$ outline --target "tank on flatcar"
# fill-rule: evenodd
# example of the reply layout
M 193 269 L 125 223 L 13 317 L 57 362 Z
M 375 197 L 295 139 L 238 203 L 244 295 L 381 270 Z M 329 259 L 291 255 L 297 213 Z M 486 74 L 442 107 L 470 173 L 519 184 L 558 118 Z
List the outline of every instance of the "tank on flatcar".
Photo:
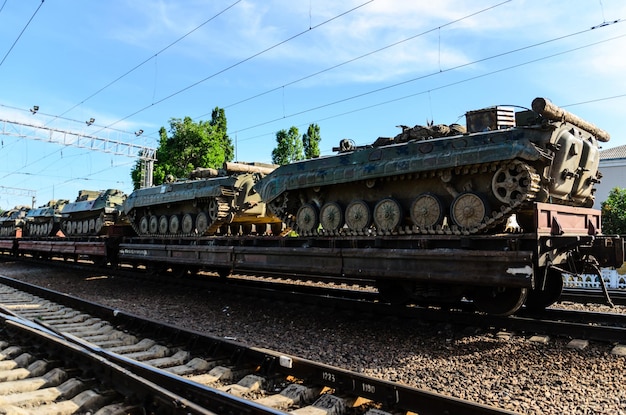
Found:
M 122 206 L 127 197 L 125 193 L 120 190 L 114 189 L 108 189 L 103 191 L 81 190 L 74 202 L 65 204 L 61 212 L 61 231 L 68 237 L 105 235 L 109 227 L 116 223 L 122 211 Z
M 12 237 L 21 236 L 21 234 L 26 216 L 31 208 L 25 205 L 23 206 L 18 206 L 3 212 L 0 218 L 0 236 L 5 237 Z
M 248 234 L 252 232 L 263 235 L 269 226 L 274 234 L 280 233 L 282 224 L 279 219 L 267 213 L 265 205 L 253 186 L 264 176 L 277 166 L 260 163 L 224 163 L 223 169 L 198 168 L 193 171 L 189 179 L 181 180 L 170 180 L 162 185 L 137 190 L 131 193 L 124 204 L 124 211 L 138 236 L 175 237 L 193 237 L 218 234 L 236 233 Z
M 370 145 L 355 147 L 350 140 L 341 140 L 337 155 L 312 159 L 281 166 L 255 186 L 272 213 L 301 235 L 307 235 L 488 234 L 503 231 L 508 217 L 515 213 L 520 226 L 530 229 L 533 225 L 531 202 L 546 202 L 574 206 L 591 207 L 594 202 L 594 184 L 599 181 L 599 141 L 609 141 L 609 135 L 591 124 L 559 108 L 542 97 L 532 102 L 532 109 L 517 112 L 511 107 L 494 107 L 466 113 L 466 127 L 455 124 L 447 125 L 403 127 L 403 132 L 392 138 L 380 138 Z
M 47 236 L 53 236 L 60 230 L 61 216 L 61 212 L 63 208 L 70 200 L 61 199 L 59 200 L 51 200 L 46 204 L 35 209 L 31 209 L 26 216 L 23 231 L 23 236 L 30 236 L 34 237 Z

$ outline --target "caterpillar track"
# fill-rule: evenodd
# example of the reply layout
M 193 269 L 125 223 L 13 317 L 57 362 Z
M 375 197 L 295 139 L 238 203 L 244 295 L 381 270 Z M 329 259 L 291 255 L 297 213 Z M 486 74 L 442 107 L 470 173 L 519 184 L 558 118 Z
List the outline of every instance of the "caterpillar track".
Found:
M 320 211 L 312 204 L 303 204 L 295 215 L 290 214 L 287 209 L 289 194 L 284 195 L 269 205 L 272 213 L 278 217 L 289 227 L 302 236 L 378 236 L 419 234 L 424 235 L 467 235 L 481 233 L 500 225 L 504 225 L 508 217 L 516 212 L 528 202 L 534 201 L 540 190 L 540 177 L 531 166 L 517 161 L 490 163 L 460 167 L 453 170 L 441 170 L 402 176 L 386 177 L 383 181 L 406 181 L 437 177 L 443 180 L 453 174 L 458 175 L 475 174 L 479 172 L 493 174 L 492 187 L 500 196 L 501 205 L 490 213 L 484 196 L 476 192 L 468 192 L 458 193 L 448 210 L 454 218 L 452 224 L 448 224 L 440 197 L 432 193 L 426 192 L 416 196 L 407 210 L 393 199 L 387 198 L 376 201 L 367 201 L 360 199 L 351 202 L 345 212 L 338 211 L 339 206 L 334 202 L 323 205 Z M 340 227 L 337 218 L 352 213 L 353 220 L 346 219 L 344 225 Z M 363 181 L 354 185 L 363 187 L 372 186 L 369 182 Z M 360 221 L 356 217 L 361 213 L 370 218 Z M 403 210 L 408 211 L 408 217 L 403 217 Z

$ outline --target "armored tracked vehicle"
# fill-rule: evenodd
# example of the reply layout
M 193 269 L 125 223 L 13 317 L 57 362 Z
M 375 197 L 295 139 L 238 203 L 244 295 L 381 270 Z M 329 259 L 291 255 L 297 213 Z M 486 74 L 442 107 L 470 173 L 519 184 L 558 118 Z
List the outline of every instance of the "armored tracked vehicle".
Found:
M 258 234 L 265 234 L 269 224 L 274 235 L 280 233 L 282 226 L 280 219 L 267 214 L 266 206 L 254 189 L 254 185 L 265 175 L 272 171 L 276 166 L 259 163 L 225 163 L 222 169 L 199 168 L 194 170 L 189 179 L 174 181 L 173 179 L 161 185 L 137 190 L 130 194 L 124 205 L 124 211 L 138 236 L 179 237 L 195 237 L 227 233 L 247 234 L 254 232 Z
M 69 237 L 82 236 L 93 236 L 104 235 L 109 227 L 116 223 L 122 211 L 122 206 L 127 196 L 124 192 L 116 189 L 109 189 L 102 191 L 81 190 L 75 202 L 67 203 L 63 208 L 61 212 L 61 228 L 64 234 Z
M 52 200 L 45 204 L 35 209 L 31 209 L 26 216 L 23 232 L 23 236 L 54 236 L 60 229 L 61 211 L 65 205 L 69 203 L 69 200 L 63 199 L 59 200 Z
M 21 236 L 21 232 L 23 228 L 25 218 L 31 208 L 28 206 L 17 206 L 12 209 L 10 209 L 2 213 L 0 217 L 0 236 L 5 236 L 12 237 Z
M 511 107 L 493 107 L 466 113 L 466 127 L 455 124 L 403 127 L 402 133 L 392 138 L 380 138 L 370 145 L 356 147 L 350 140 L 342 140 L 335 155 L 307 160 L 279 167 L 256 185 L 257 190 L 273 214 L 301 235 L 396 235 L 419 234 L 463 235 L 499 233 L 507 228 L 507 219 L 516 218 L 517 222 L 508 226 L 514 230 L 534 228 L 532 202 L 545 202 L 578 207 L 591 207 L 594 202 L 594 185 L 600 179 L 598 141 L 609 141 L 609 134 L 540 97 L 532 102 L 532 108 L 517 112 Z

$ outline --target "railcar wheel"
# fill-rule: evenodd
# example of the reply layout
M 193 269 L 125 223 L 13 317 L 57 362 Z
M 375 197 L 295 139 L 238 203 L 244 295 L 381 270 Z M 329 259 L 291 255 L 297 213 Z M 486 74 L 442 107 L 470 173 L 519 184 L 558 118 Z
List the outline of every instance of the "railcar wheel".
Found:
M 317 229 L 319 222 L 319 218 L 318 214 L 317 209 L 313 204 L 305 203 L 298 210 L 296 214 L 296 221 L 297 231 L 302 232 L 311 232 Z
M 428 193 L 423 193 L 416 198 L 412 203 L 410 213 L 413 224 L 421 228 L 428 228 L 440 224 L 443 219 L 444 214 L 443 210 L 443 206 L 440 200 L 436 195 Z
M 489 210 L 487 202 L 480 194 L 472 192 L 466 192 L 458 195 L 452 203 L 450 210 L 452 221 L 457 225 L 462 228 L 470 229 L 478 226 L 489 213 Z
M 525 303 L 526 308 L 533 311 L 541 311 L 558 301 L 561 295 L 563 288 L 563 278 L 561 272 L 550 268 L 547 272 L 545 283 L 543 287 L 538 287 L 535 289 L 530 291 Z
M 184 265 L 175 265 L 170 268 L 170 272 L 173 277 L 177 279 L 183 278 L 184 277 L 188 275 L 188 267 Z
M 182 220 L 182 226 L 181 224 L 183 234 L 188 235 L 193 231 L 193 218 L 191 214 L 187 213 L 188 214 L 183 215 Z
M 320 222 L 322 227 L 327 231 L 335 231 L 341 228 L 343 224 L 344 219 L 343 214 L 341 207 L 338 203 L 334 202 L 328 202 L 321 207 L 320 214 Z
M 476 289 L 472 298 L 474 304 L 478 310 L 493 315 L 508 316 L 519 310 L 527 298 L 528 292 L 527 288 L 503 287 L 482 287 Z
M 345 220 L 347 225 L 350 230 L 357 231 L 362 231 L 369 227 L 371 223 L 372 217 L 370 209 L 366 202 L 362 200 L 354 200 L 347 206 L 345 216 Z
M 138 227 L 140 235 L 147 235 L 149 231 L 149 218 L 146 216 L 142 216 L 139 222 L 139 226 Z
M 159 217 L 158 228 L 159 234 L 163 235 L 167 234 L 169 223 L 167 216 L 163 215 Z
M 209 224 L 209 220 L 207 215 L 205 212 L 201 212 L 197 215 L 196 220 L 196 230 L 199 236 L 200 236 L 204 235 L 208 228 Z
M 157 234 L 159 227 L 158 221 L 159 223 L 159 221 L 157 216 L 155 215 L 151 215 L 149 221 L 149 231 L 151 235 Z
M 381 297 L 388 302 L 395 305 L 404 305 L 408 303 L 412 296 L 413 291 L 411 283 L 407 281 L 383 279 L 376 280 L 376 286 Z
M 179 233 L 180 227 L 180 220 L 178 215 L 171 215 L 169 219 L 169 223 L 168 227 L 170 234 L 174 235 Z
M 401 222 L 403 217 L 401 205 L 395 199 L 389 198 L 385 198 L 377 203 L 374 209 L 374 222 L 378 230 L 383 231 L 393 231 Z

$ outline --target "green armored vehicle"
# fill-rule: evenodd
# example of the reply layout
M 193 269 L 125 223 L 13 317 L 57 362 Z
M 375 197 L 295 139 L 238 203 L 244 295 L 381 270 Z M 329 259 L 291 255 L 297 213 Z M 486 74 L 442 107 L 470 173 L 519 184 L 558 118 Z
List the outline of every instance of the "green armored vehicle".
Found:
M 179 237 L 196 237 L 219 234 L 265 234 L 269 225 L 272 233 L 279 234 L 283 225 L 279 219 L 267 213 L 265 205 L 254 189 L 254 185 L 265 175 L 277 166 L 260 163 L 225 163 L 222 169 L 198 168 L 193 171 L 189 179 L 176 181 L 172 178 L 161 186 L 139 189 L 131 193 L 124 204 L 124 211 L 138 236 Z
M 109 189 L 102 191 L 81 190 L 75 202 L 67 203 L 63 208 L 61 212 L 61 228 L 64 234 L 69 237 L 86 236 L 96 236 L 106 234 L 108 228 L 117 222 L 122 210 L 122 206 L 127 196 L 124 192 L 116 189 Z
M 66 204 L 69 203 L 69 200 L 62 199 L 60 200 L 51 200 L 46 204 L 35 209 L 31 209 L 26 216 L 23 231 L 23 236 L 54 236 L 60 229 L 61 215 L 61 211 Z
M 511 107 L 494 107 L 466 113 L 466 127 L 457 124 L 404 127 L 402 133 L 392 138 L 380 138 L 371 145 L 355 147 L 350 140 L 342 140 L 336 155 L 311 159 L 282 166 L 264 178 L 256 187 L 272 213 L 301 235 L 375 235 L 434 234 L 466 235 L 503 232 L 508 218 L 515 214 L 519 227 L 530 229 L 534 226 L 529 202 L 548 202 L 572 206 L 591 207 L 594 202 L 594 184 L 599 181 L 599 158 L 598 141 L 609 141 L 609 135 L 591 124 L 559 108 L 542 97 L 532 102 L 532 108 L 517 112 Z
M 5 237 L 12 237 L 21 236 L 21 232 L 24 224 L 25 218 L 31 208 L 28 206 L 18 206 L 3 212 L 0 218 L 0 236 Z

